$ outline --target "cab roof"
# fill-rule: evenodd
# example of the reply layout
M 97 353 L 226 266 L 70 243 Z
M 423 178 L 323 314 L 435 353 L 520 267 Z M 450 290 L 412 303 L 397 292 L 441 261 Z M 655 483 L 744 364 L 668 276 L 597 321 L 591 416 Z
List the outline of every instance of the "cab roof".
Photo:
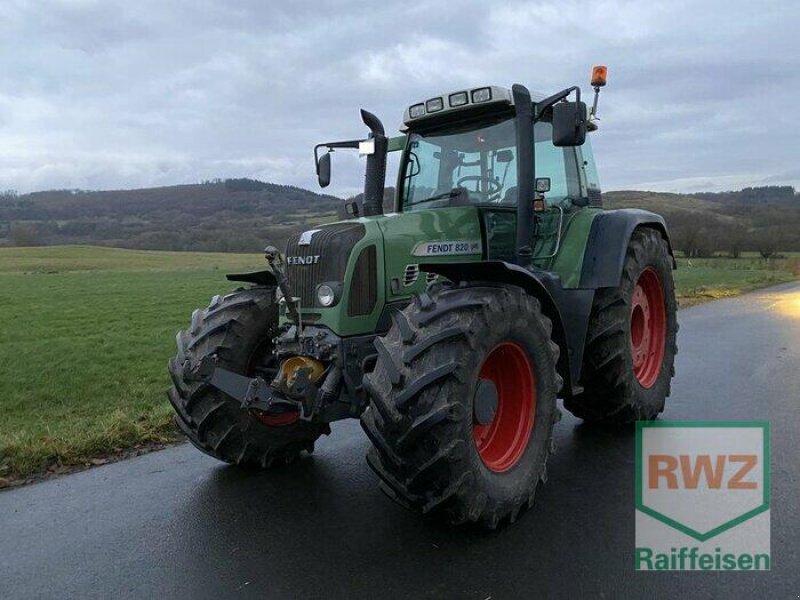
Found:
M 404 110 L 403 122 L 406 127 L 412 127 L 418 123 L 422 124 L 434 120 L 439 120 L 443 117 L 456 116 L 479 108 L 483 109 L 514 105 L 512 92 L 509 88 L 498 86 L 483 86 L 474 88 L 463 89 L 432 97 L 424 101 L 413 104 Z M 543 94 L 531 93 L 531 98 L 535 102 L 545 98 Z

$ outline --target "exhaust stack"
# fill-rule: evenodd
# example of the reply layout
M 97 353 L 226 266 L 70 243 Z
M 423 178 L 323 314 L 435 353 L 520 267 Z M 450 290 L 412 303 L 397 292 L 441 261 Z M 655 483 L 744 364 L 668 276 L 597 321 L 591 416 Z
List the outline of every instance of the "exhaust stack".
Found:
M 362 207 L 364 216 L 373 216 L 383 214 L 383 199 L 386 169 L 388 142 L 383 125 L 377 116 L 361 108 L 361 116 L 364 123 L 371 131 L 366 143 L 361 144 L 361 153 L 367 155 L 367 160 L 364 187 L 364 197 Z
M 533 133 L 533 118 L 530 92 L 526 87 L 520 84 L 514 84 L 512 88 L 513 97 L 516 108 L 516 130 L 518 154 L 517 161 L 518 200 L 517 213 L 517 227 L 515 257 L 517 264 L 526 268 L 530 266 L 533 254 L 533 226 L 534 220 L 533 201 L 535 194 L 534 182 L 536 177 L 535 168 Z

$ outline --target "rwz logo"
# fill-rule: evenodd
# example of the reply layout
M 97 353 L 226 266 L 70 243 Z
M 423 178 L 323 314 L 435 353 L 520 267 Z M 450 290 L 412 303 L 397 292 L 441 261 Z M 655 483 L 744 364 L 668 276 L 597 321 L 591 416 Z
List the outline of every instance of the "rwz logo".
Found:
M 640 570 L 768 570 L 770 566 L 770 431 L 768 422 L 652 422 L 637 422 L 636 441 L 636 568 Z
M 707 453 L 694 456 L 687 454 L 674 455 L 670 454 L 650 454 L 648 458 L 648 488 L 657 490 L 663 482 L 668 489 L 697 489 L 702 479 L 708 489 L 720 489 L 725 481 L 726 489 L 757 489 L 757 481 L 744 481 L 745 477 L 755 468 L 758 462 L 758 456 L 754 454 L 739 454 L 717 455 L 713 457 Z M 741 465 L 734 468 L 731 476 L 725 480 L 726 466 Z

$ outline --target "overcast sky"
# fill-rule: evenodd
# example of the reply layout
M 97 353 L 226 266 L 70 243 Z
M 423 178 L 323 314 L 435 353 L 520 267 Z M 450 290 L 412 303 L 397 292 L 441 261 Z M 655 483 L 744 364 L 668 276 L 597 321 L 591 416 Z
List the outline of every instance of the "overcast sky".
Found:
M 793 0 L 526 2 L 496 1 L 266 2 L 67 0 L 57 2 L 3 0 L 0 7 L 0 188 L 28 191 L 56 188 L 109 189 L 188 183 L 218 177 L 248 177 L 316 189 L 311 151 L 314 143 L 364 135 L 357 108 L 364 107 L 380 115 L 390 132 L 397 132 L 405 106 L 442 92 L 488 84 L 508 86 L 517 81 L 546 94 L 579 83 L 587 94 L 590 67 L 598 62 L 609 66 L 609 83 L 600 97 L 601 130 L 591 135 L 604 189 L 693 191 L 733 189 L 748 185 L 788 184 L 800 187 L 800 146 L 796 129 L 800 92 L 799 1 Z M 341 151 L 334 157 L 332 193 L 344 195 L 359 190 L 364 165 Z

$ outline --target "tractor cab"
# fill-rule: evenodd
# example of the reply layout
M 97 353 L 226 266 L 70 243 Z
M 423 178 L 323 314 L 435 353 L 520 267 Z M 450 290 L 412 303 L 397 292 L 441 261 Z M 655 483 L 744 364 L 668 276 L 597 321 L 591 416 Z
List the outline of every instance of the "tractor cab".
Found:
M 398 209 L 402 211 L 468 204 L 498 208 L 516 208 L 519 196 L 516 122 L 510 106 L 504 103 L 493 113 L 472 116 L 464 110 L 454 110 L 449 119 L 436 125 L 425 127 L 425 121 L 410 118 L 411 108 L 406 111 L 407 146 L 398 181 Z M 536 195 L 550 206 L 584 205 L 590 190 L 599 190 L 593 157 L 589 146 L 557 147 L 553 145 L 553 126 L 550 118 L 542 118 L 534 124 L 533 135 L 535 164 L 534 168 L 537 178 Z M 508 98 L 512 92 L 503 88 L 484 88 Z M 467 97 L 467 91 L 444 96 L 462 98 Z
M 532 226 L 533 260 L 540 263 L 556 253 L 563 228 L 565 215 L 583 207 L 600 205 L 600 188 L 589 142 L 577 146 L 579 139 L 567 140 L 571 132 L 556 132 L 562 141 L 573 141 L 575 145 L 555 145 L 552 100 L 540 95 L 532 97 L 535 117 L 531 131 L 517 131 L 520 126 L 512 90 L 494 86 L 450 93 L 410 106 L 404 114 L 406 141 L 397 183 L 396 211 L 403 212 L 460 206 L 479 207 L 485 228 L 493 234 L 487 258 L 514 260 L 514 243 L 521 186 L 528 191 L 533 178 L 533 193 L 525 192 L 526 203 L 533 208 Z M 533 148 L 533 164 L 531 169 L 527 152 L 520 152 L 521 145 Z

